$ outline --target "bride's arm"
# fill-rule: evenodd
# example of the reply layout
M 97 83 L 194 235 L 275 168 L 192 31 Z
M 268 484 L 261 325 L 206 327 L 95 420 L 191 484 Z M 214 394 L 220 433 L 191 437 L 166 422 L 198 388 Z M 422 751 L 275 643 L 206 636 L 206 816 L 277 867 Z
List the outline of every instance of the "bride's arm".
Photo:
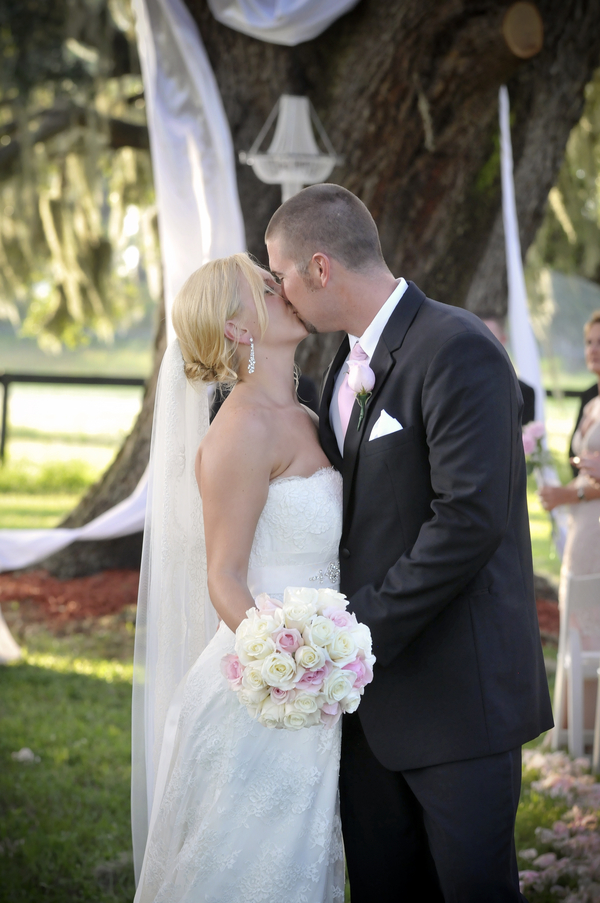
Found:
M 206 438 L 197 461 L 196 474 L 202 498 L 208 571 L 208 587 L 211 600 L 219 616 L 234 632 L 254 602 L 247 586 L 247 574 L 249 558 L 258 519 L 266 502 L 272 468 L 272 445 L 266 423 L 255 411 L 238 409 L 233 417 L 223 418 L 217 431 Z

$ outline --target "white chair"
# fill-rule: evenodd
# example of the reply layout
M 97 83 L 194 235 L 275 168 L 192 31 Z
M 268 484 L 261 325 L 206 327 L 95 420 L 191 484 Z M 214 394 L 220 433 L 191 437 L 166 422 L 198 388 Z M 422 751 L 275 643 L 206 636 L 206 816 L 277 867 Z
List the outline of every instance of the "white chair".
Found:
M 556 749 L 567 741 L 570 754 L 577 757 L 584 754 L 585 745 L 593 742 L 595 731 L 584 729 L 584 684 L 586 679 L 597 679 L 598 669 L 600 665 L 600 574 L 581 576 L 566 574 L 561 580 L 559 609 L 561 617 L 554 701 L 555 727 L 552 738 L 552 747 Z M 568 699 L 568 728 L 564 730 L 565 703 Z M 600 735 L 598 741 L 600 758 Z

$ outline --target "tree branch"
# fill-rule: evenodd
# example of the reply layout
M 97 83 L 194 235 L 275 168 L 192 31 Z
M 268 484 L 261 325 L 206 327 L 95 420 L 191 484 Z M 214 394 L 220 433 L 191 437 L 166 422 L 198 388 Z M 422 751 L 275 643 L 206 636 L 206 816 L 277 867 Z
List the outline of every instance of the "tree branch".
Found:
M 87 125 L 87 113 L 85 109 L 75 106 L 59 107 L 44 111 L 40 116 L 42 120 L 37 130 L 31 134 L 32 145 L 47 141 L 71 128 Z M 129 147 L 145 150 L 149 148 L 148 131 L 146 125 L 139 125 L 119 119 L 99 117 L 99 123 L 106 128 L 109 139 L 109 146 L 114 149 Z M 12 139 L 9 145 L 0 147 L 0 181 L 5 181 L 16 173 L 22 150 L 21 140 L 17 137 Z M 16 124 L 10 123 L 3 127 L 4 135 L 16 131 Z

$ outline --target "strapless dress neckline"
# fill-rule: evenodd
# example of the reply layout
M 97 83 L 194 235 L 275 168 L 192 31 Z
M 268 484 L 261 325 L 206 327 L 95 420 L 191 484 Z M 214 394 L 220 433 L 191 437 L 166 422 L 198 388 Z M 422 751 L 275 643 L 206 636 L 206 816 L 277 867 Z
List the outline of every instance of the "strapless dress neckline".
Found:
M 298 475 L 285 476 L 277 477 L 269 482 L 269 488 L 277 484 L 291 481 L 302 480 L 310 480 L 325 473 L 335 472 L 335 467 L 332 465 L 326 465 L 319 468 L 308 476 Z

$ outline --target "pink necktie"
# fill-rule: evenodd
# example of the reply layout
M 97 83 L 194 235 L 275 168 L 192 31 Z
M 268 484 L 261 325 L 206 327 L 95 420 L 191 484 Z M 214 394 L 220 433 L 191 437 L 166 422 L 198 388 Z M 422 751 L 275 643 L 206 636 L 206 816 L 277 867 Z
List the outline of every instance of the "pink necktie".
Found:
M 355 392 L 348 386 L 348 373 L 347 371 L 339 390 L 337 400 L 343 435 L 345 437 L 353 406 L 355 402 Z M 349 361 L 354 361 L 359 360 L 368 362 L 370 359 L 357 341 L 349 356 Z

